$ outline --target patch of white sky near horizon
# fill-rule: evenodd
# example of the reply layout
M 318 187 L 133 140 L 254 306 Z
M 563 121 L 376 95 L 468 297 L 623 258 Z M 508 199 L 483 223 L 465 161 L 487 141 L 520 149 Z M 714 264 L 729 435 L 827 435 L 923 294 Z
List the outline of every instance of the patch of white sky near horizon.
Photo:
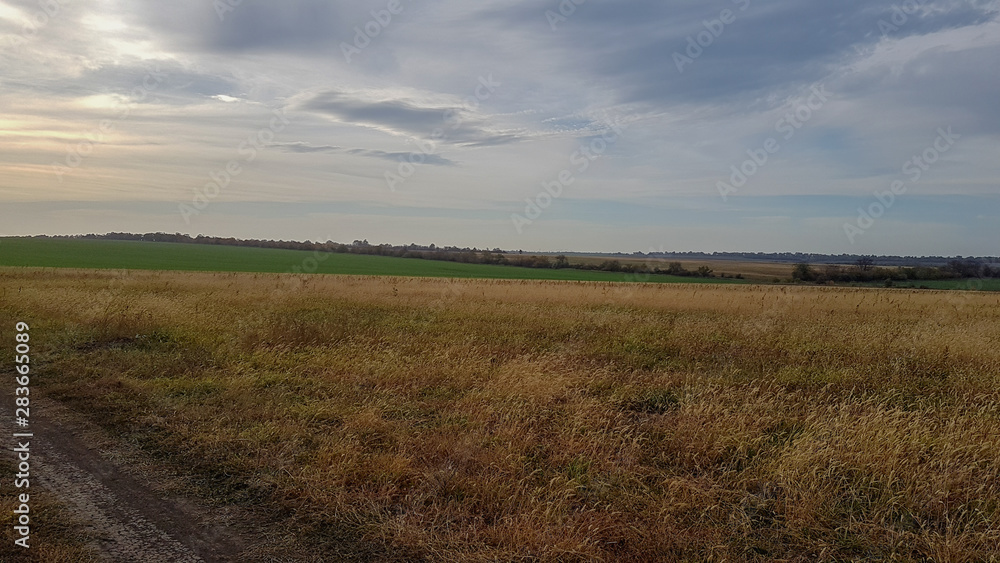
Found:
M 174 5 L 110 0 L 67 3 L 21 46 L 15 43 L 39 6 L 33 1 L 0 1 L 0 44 L 8 54 L 0 60 L 0 202 L 32 205 L 39 215 L 34 232 L 105 232 L 134 223 L 122 209 L 94 214 L 92 204 L 161 204 L 157 214 L 142 206 L 143 229 L 252 237 L 265 224 L 284 225 L 289 234 L 269 233 L 269 238 L 317 238 L 281 215 L 289 204 L 341 205 L 366 212 L 336 219 L 362 232 L 342 236 L 399 243 L 482 237 L 477 246 L 555 249 L 645 250 L 657 238 L 675 249 L 749 250 L 858 251 L 843 235 L 842 224 L 856 217 L 856 208 L 902 175 L 901 164 L 931 146 L 939 128 L 950 128 L 962 137 L 910 190 L 888 216 L 863 237 L 866 251 L 903 247 L 913 253 L 946 243 L 957 254 L 999 254 L 988 241 L 968 241 L 968 227 L 985 221 L 956 212 L 936 218 L 919 206 L 950 197 L 981 198 L 980 217 L 996 218 L 1000 183 L 998 77 L 985 71 L 1000 60 L 1000 32 L 996 2 L 925 2 L 924 13 L 881 38 L 877 22 L 891 18 L 891 2 L 846 2 L 806 18 L 791 0 L 760 1 L 729 27 L 681 74 L 671 58 L 717 9 L 686 2 L 635 2 L 625 9 L 608 2 L 590 1 L 553 31 L 545 20 L 545 6 L 524 2 L 410 4 L 348 65 L 340 50 L 385 2 L 340 3 L 297 0 L 278 5 L 248 0 L 220 21 L 208 4 L 184 0 Z M 244 169 L 215 198 L 196 226 L 184 222 L 178 209 L 233 159 Z M 723 205 L 716 186 L 771 136 L 779 140 L 781 149 Z M 517 234 L 510 220 L 565 168 L 574 180 L 524 234 Z M 426 145 L 436 127 L 445 130 L 430 159 L 392 192 L 384 174 L 398 171 L 398 160 Z M 787 141 L 775 127 L 808 99 L 817 85 L 830 96 Z M 584 172 L 570 158 L 608 129 L 608 123 L 625 124 L 624 132 Z M 630 219 L 641 209 L 699 213 L 703 226 Z M 290 122 L 247 161 L 240 144 L 267 129 L 278 109 Z M 211 210 L 242 202 L 273 203 L 274 221 Z M 79 146 L 92 149 L 71 172 L 53 173 Z M 81 202 L 80 220 L 53 220 L 44 205 L 63 217 L 66 203 Z M 765 214 L 760 201 L 812 200 Z M 0 234 L 27 234 L 6 216 Z M 151 73 L 164 79 L 143 94 L 138 90 Z M 112 131 L 96 136 L 102 121 L 111 121 Z M 478 89 L 489 96 L 470 104 Z

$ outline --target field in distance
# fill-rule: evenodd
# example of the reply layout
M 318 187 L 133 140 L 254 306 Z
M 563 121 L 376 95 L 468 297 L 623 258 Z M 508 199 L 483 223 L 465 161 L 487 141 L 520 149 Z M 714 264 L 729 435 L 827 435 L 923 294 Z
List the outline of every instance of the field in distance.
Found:
M 615 257 L 623 265 L 630 265 L 665 268 L 669 264 L 675 262 L 687 270 L 694 271 L 703 266 L 710 268 L 724 282 L 723 274 L 731 278 L 738 275 L 750 283 L 791 283 L 795 265 L 785 262 L 774 262 L 747 260 L 700 259 L 696 260 L 678 259 L 658 259 L 627 257 Z M 952 290 L 1000 291 L 1000 278 L 980 278 L 962 279 L 955 279 L 895 281 L 892 287 L 905 288 Z M 569 259 L 570 264 L 598 265 L 610 259 L 608 257 L 572 255 Z M 884 287 L 884 280 L 869 282 L 853 282 L 835 284 L 847 287 Z M 840 264 L 840 268 L 849 269 L 853 268 L 854 264 Z M 814 266 L 817 270 L 822 271 L 826 264 Z
M 636 267 L 638 272 L 567 268 L 532 268 L 350 253 L 319 252 L 242 246 L 110 240 L 23 238 L 0 238 L 0 266 L 167 270 L 172 271 L 227 271 L 273 273 L 301 273 L 499 279 L 673 283 L 794 283 L 792 272 L 794 266 L 787 263 L 733 260 L 655 260 L 626 257 L 570 256 L 569 263 L 574 266 L 597 266 L 605 262 L 618 262 L 623 268 Z M 893 287 L 906 288 L 989 291 L 1000 291 L 1000 278 L 949 279 L 893 281 Z M 712 272 L 711 277 L 643 273 L 641 268 L 664 269 L 674 263 L 691 272 L 707 266 Z M 874 281 L 842 283 L 837 285 L 857 287 L 882 287 L 886 281 L 880 278 Z M 513 261 L 519 255 L 507 254 Z
M 794 265 L 787 263 L 770 262 L 743 260 L 716 260 L 704 259 L 698 260 L 676 259 L 659 259 L 624 257 L 616 258 L 623 264 L 645 265 L 666 268 L 669 263 L 675 262 L 680 263 L 686 270 L 695 271 L 702 266 L 708 266 L 717 275 L 725 274 L 729 276 L 741 275 L 748 280 L 755 282 L 771 282 L 776 279 L 781 280 L 787 280 L 791 278 Z M 597 265 L 610 259 L 608 257 L 594 256 L 582 256 L 574 255 L 569 258 L 570 264 L 582 264 Z
M 345 254 L 234 246 L 127 241 L 63 239 L 0 238 L 0 266 L 200 271 L 279 273 L 303 272 L 326 274 L 501 279 L 533 279 L 546 280 L 672 283 L 739 283 L 739 280 L 725 280 L 657 275 L 631 275 L 622 273 L 564 269 L 542 269 L 366 255 Z
M 376 549 L 383 561 L 848 561 L 995 561 L 1000 524 L 1000 297 L 991 293 L 745 285 L 636 284 L 123 271 L 0 269 L 0 317 L 31 321 L 37 393 L 61 401 L 185 475 L 191 487 L 220 504 L 257 508 L 290 560 Z

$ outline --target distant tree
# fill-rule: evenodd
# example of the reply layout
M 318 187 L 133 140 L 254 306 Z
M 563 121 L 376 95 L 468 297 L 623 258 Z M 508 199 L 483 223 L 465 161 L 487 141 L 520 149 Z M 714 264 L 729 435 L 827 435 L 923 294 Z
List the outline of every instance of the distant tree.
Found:
M 816 275 L 811 265 L 807 263 L 800 263 L 795 265 L 792 274 L 792 279 L 802 281 L 813 281 L 816 279 Z
M 710 267 L 706 266 L 700 266 L 697 270 L 697 276 L 707 278 L 713 277 L 713 271 Z
M 866 272 L 872 269 L 875 264 L 874 258 L 870 256 L 865 256 L 860 258 L 856 262 L 857 267 L 862 271 Z
M 979 277 L 982 270 L 982 265 L 978 262 L 974 260 L 952 260 L 948 262 L 947 269 L 953 272 L 956 277 L 964 278 Z
M 564 255 L 558 255 L 555 259 L 553 267 L 558 269 L 563 268 L 568 268 L 570 265 L 566 256 Z
M 843 270 L 841 266 L 830 264 L 825 267 L 824 276 L 827 280 L 832 281 L 841 281 L 843 273 Z
M 690 274 L 690 272 L 683 268 L 682 264 L 679 262 L 670 262 L 666 271 L 669 275 L 681 276 L 685 276 Z

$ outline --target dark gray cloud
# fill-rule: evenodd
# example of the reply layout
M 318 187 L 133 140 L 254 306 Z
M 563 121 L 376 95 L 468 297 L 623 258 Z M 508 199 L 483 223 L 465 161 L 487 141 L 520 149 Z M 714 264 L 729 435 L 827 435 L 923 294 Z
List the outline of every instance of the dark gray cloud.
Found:
M 299 110 L 314 112 L 332 118 L 339 122 L 378 129 L 389 133 L 442 141 L 451 144 L 470 146 L 489 146 L 514 142 L 520 139 L 518 134 L 493 130 L 488 124 L 486 118 L 462 107 L 453 105 L 433 105 L 411 99 L 398 98 L 390 99 L 376 99 L 369 95 L 329 90 L 307 97 L 295 107 Z
M 419 136 L 429 136 L 434 129 L 443 128 L 446 111 L 459 111 L 454 108 L 421 107 L 415 103 L 402 100 L 368 101 L 338 91 L 328 91 L 316 95 L 300 104 L 301 109 L 318 112 L 348 123 L 384 128 Z
M 996 102 L 1000 97 L 1000 73 L 982 71 L 995 65 L 1000 58 L 1000 44 L 963 50 L 960 56 L 941 48 L 931 49 L 920 57 L 894 64 L 879 65 L 849 77 L 840 83 L 842 95 L 854 97 L 869 97 L 886 109 L 886 113 L 903 108 L 918 115 L 934 116 L 970 134 L 1000 134 L 1000 108 Z
M 571 56 L 585 75 L 600 76 L 603 82 L 613 84 L 619 102 L 656 105 L 695 102 L 748 102 L 761 97 L 790 91 L 823 78 L 836 65 L 883 40 L 883 30 L 894 39 L 978 24 L 998 17 L 994 2 L 940 1 L 920 0 L 921 7 L 901 20 L 896 10 L 919 0 L 845 0 L 828 3 L 804 2 L 797 0 L 721 0 L 709 3 L 693 0 L 666 2 L 659 0 L 637 0 L 626 3 L 592 1 L 581 5 L 552 31 L 545 16 L 546 9 L 557 13 L 557 2 L 526 2 L 486 8 L 475 17 L 490 17 L 510 30 L 529 28 L 540 37 L 545 53 Z M 707 30 L 704 22 L 717 21 L 723 9 L 732 11 L 735 22 L 716 29 L 722 31 L 706 46 L 693 46 L 691 61 L 680 72 L 673 54 L 688 56 L 689 39 Z M 893 27 L 880 27 L 880 20 Z
M 132 3 L 132 21 L 155 31 L 158 35 L 170 38 L 174 48 L 189 50 L 224 52 L 273 52 L 280 51 L 318 56 L 340 55 L 339 49 L 333 49 L 343 41 L 351 41 L 355 33 L 354 27 L 362 27 L 373 18 L 371 12 L 385 10 L 386 0 L 362 0 L 350 2 L 334 2 L 327 0 L 286 0 L 279 2 L 268 0 L 245 0 L 232 7 L 228 1 L 178 0 L 169 3 L 141 0 Z
M 305 0 L 276 2 L 248 0 L 224 15 L 222 20 L 213 29 L 218 31 L 207 36 L 207 42 L 211 47 L 228 50 L 263 50 L 285 49 L 292 50 L 311 49 L 337 42 L 338 38 L 342 35 L 339 31 L 350 28 L 349 10 L 345 9 L 345 4 L 320 0 Z
M 413 153 L 407 152 L 390 152 L 378 150 L 359 148 L 351 148 L 329 145 L 314 145 L 302 141 L 298 142 L 278 143 L 273 144 L 285 152 L 304 153 L 321 153 L 344 154 L 384 159 L 396 161 L 409 159 Z M 423 156 L 420 163 L 441 166 L 453 166 L 458 163 L 439 155 L 419 153 Z
M 803 86 L 825 78 L 831 70 L 887 38 L 898 39 L 979 24 L 997 18 L 996 2 L 982 0 L 844 0 L 834 3 L 815 3 L 796 0 L 718 0 L 708 3 L 698 0 L 634 0 L 627 3 L 597 0 L 585 2 L 552 29 L 545 12 L 559 12 L 559 2 L 523 0 L 515 2 L 486 2 L 470 8 L 450 1 L 426 6 L 402 2 L 404 10 L 372 40 L 372 44 L 352 69 L 356 75 L 387 77 L 402 70 L 398 56 L 425 61 L 429 70 L 458 57 L 453 45 L 443 40 L 437 25 L 448 25 L 447 36 L 466 42 L 455 68 L 471 56 L 509 74 L 503 77 L 509 89 L 517 89 L 524 102 L 548 111 L 536 77 L 508 76 L 521 64 L 531 71 L 538 60 L 549 60 L 559 73 L 540 81 L 554 85 L 552 92 L 592 78 L 596 88 L 606 91 L 612 103 L 641 105 L 653 109 L 676 104 L 739 103 L 748 108 L 764 99 L 780 100 Z M 169 37 L 173 47 L 212 53 L 286 53 L 344 67 L 340 42 L 352 42 L 356 31 L 387 5 L 384 0 L 346 3 L 320 0 L 290 0 L 279 3 L 262 0 L 246 0 L 219 18 L 210 1 L 182 0 L 164 5 L 147 0 L 134 4 L 133 19 L 163 37 Z M 440 108 L 427 108 L 401 101 L 356 105 L 335 91 L 317 95 L 307 108 L 341 119 L 424 137 L 438 125 Z M 736 18 L 680 72 L 674 59 L 675 53 L 687 56 L 688 40 L 705 31 L 705 22 L 718 19 L 722 10 L 731 10 Z M 456 131 L 458 143 L 491 144 L 488 140 L 465 137 L 479 126 L 466 123 L 467 131 Z M 524 60 L 490 60 L 491 50 L 523 56 Z M 233 94 L 211 83 L 197 86 L 206 94 Z M 901 19 L 900 6 L 911 12 Z M 508 142 L 509 137 L 497 137 L 494 142 Z

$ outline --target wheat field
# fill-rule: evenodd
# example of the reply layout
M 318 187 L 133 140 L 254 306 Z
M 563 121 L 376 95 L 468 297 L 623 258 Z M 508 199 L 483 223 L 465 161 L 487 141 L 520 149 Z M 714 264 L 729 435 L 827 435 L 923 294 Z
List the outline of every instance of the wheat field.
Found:
M 223 504 L 260 507 L 303 553 L 332 555 L 326 560 L 363 559 L 361 545 L 383 560 L 474 561 L 1000 561 L 1000 295 L 988 293 L 809 287 L 633 284 L 367 277 L 10 269 L 0 270 L 0 312 L 7 328 L 17 321 L 31 322 L 38 392 L 62 402 L 187 474 L 194 487 Z

